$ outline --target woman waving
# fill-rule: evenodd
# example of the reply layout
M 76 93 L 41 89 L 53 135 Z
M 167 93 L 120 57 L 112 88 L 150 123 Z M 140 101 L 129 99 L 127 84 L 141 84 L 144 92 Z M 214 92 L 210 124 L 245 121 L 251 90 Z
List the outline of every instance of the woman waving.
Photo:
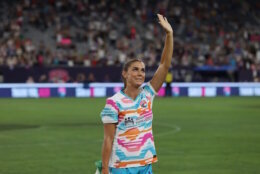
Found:
M 151 81 L 142 87 L 145 79 L 145 65 L 140 59 L 133 59 L 125 63 L 122 72 L 122 76 L 124 83 L 124 88 L 114 95 L 106 100 L 106 104 L 101 113 L 102 122 L 104 123 L 104 138 L 102 150 L 102 173 L 106 174 L 110 173 L 115 174 L 152 174 L 152 163 L 157 162 L 157 157 L 156 153 L 152 128 L 153 115 L 152 110 L 153 99 L 161 87 L 164 81 L 168 71 L 171 65 L 171 61 L 173 52 L 173 31 L 171 26 L 168 22 L 166 18 L 159 14 L 157 14 L 159 23 L 165 31 L 166 35 L 164 47 L 161 58 L 160 64 Z

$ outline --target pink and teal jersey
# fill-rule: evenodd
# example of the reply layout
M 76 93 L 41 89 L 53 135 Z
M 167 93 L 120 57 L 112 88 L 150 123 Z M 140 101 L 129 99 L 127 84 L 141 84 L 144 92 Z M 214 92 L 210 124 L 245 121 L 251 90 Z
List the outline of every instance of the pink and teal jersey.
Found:
M 156 93 L 150 83 L 141 88 L 141 91 L 134 101 L 121 90 L 113 96 L 107 99 L 105 107 L 102 111 L 101 114 L 102 121 L 104 124 L 109 123 L 116 123 L 116 131 L 109 163 L 109 167 L 118 168 L 138 167 L 153 163 L 157 161 L 156 151 L 155 150 L 154 139 L 152 131 L 152 122 L 153 118 L 152 107 L 154 97 Z

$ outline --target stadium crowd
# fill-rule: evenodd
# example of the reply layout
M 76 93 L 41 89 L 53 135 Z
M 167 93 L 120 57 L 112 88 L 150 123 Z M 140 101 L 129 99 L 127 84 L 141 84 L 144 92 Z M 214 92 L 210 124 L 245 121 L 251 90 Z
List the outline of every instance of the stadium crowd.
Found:
M 260 2 L 252 0 L 246 1 L 231 0 L 227 1 L 206 1 L 178 0 L 174 1 L 166 0 L 145 0 L 139 1 L 131 0 L 40 0 L 16 0 L 12 1 L 1 1 L 0 18 L 0 66 L 7 66 L 11 68 L 20 67 L 33 67 L 66 66 L 70 67 L 81 66 L 87 67 L 121 65 L 129 58 L 142 58 L 147 66 L 153 66 L 159 63 L 164 37 L 162 32 L 156 20 L 155 14 L 160 13 L 167 16 L 169 22 L 173 24 L 175 40 L 174 57 L 171 65 L 185 67 L 225 67 L 229 70 L 238 69 L 245 69 L 252 70 L 254 75 L 254 81 L 259 81 L 260 61 Z

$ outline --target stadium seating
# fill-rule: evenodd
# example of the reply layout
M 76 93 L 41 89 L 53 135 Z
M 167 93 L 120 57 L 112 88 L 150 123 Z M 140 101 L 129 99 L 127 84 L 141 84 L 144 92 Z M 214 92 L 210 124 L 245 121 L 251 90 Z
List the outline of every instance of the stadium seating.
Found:
M 246 1 L 237 1 L 233 0 L 225 2 L 213 1 L 193 1 L 189 0 L 163 1 L 158 0 L 146 1 L 131 1 L 123 0 L 111 1 L 57 0 L 26 0 L 20 1 L 14 0 L 12 1 L 1 1 L 0 18 L 0 66 L 9 68 L 60 67 L 99 67 L 120 66 L 128 59 L 135 57 L 142 58 L 148 67 L 156 67 L 159 62 L 163 44 L 164 34 L 157 22 L 155 14 L 160 13 L 167 16 L 169 22 L 173 25 L 175 40 L 174 58 L 172 63 L 174 76 L 173 81 L 259 81 L 260 72 L 260 32 L 259 28 L 260 20 L 259 8 L 260 3 L 254 0 Z M 39 82 L 39 78 L 34 77 L 34 82 Z M 3 72 L 4 76 L 8 73 Z

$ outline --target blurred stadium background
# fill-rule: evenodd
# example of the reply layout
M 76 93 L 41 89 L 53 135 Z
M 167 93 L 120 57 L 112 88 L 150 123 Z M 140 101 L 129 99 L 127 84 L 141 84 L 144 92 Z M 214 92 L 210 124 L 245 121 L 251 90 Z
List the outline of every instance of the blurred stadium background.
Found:
M 95 169 L 94 162 L 100 159 L 103 134 L 103 130 L 99 114 L 105 103 L 105 97 L 110 96 L 122 88 L 120 75 L 122 64 L 127 60 L 133 58 L 142 58 L 146 65 L 146 82 L 152 77 L 158 65 L 163 45 L 164 33 L 156 22 L 156 12 L 165 15 L 174 28 L 175 44 L 172 67 L 164 85 L 154 103 L 154 133 L 159 162 L 153 166 L 154 173 L 193 174 L 238 174 L 242 173 L 255 174 L 260 172 L 260 69 L 260 0 L 231 0 L 227 1 L 217 0 L 210 1 L 180 0 L 15 0 L 2 0 L 0 4 L 0 174 L 45 174 L 94 173 Z

